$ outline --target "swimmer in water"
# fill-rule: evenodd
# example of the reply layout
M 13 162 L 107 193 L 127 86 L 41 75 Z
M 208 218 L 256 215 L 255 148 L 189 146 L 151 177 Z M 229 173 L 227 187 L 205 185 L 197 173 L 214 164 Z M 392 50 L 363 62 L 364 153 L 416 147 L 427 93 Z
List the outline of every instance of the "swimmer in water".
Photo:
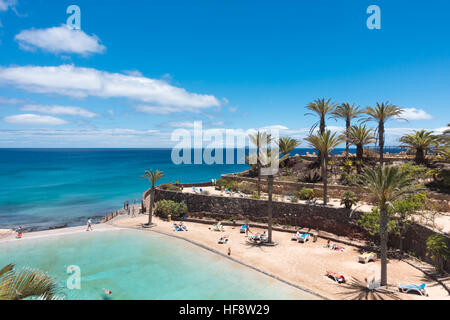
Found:
M 112 291 L 107 289 L 103 288 L 104 293 L 107 295 L 111 295 L 112 293 Z

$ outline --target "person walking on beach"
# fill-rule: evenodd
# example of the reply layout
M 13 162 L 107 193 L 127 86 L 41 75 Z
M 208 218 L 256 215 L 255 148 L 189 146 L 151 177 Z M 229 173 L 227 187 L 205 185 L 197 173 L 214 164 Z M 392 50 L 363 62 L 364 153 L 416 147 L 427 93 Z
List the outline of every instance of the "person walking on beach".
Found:
M 92 222 L 90 218 L 87 220 L 87 230 L 85 231 L 90 231 L 94 230 L 92 228 Z
M 21 239 L 23 234 L 23 230 L 22 226 L 19 226 L 17 230 L 16 229 L 17 233 L 17 238 L 20 239 Z
M 132 218 L 135 218 L 136 217 L 135 212 L 135 208 L 133 205 L 132 210 Z

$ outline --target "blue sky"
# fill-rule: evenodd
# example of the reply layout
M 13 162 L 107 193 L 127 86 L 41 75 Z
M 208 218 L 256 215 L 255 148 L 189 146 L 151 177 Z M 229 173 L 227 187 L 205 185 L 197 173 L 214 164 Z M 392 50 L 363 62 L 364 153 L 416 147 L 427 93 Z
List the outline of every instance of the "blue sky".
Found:
M 306 104 L 318 98 L 331 98 L 337 102 L 351 102 L 364 107 L 387 100 L 405 109 L 406 122 L 389 121 L 387 143 L 395 145 L 399 136 L 414 129 L 422 128 L 439 131 L 449 123 L 448 111 L 450 101 L 450 26 L 448 22 L 449 2 L 445 0 L 425 1 L 355 1 L 251 1 L 241 0 L 169 1 L 131 1 L 0 0 L 0 147 L 168 147 L 174 144 L 169 138 L 175 128 L 190 128 L 194 120 L 203 121 L 203 128 L 247 130 L 251 128 L 276 127 L 281 129 L 281 134 L 302 138 L 316 119 L 304 115 Z M 81 8 L 81 30 L 71 30 L 64 26 L 68 16 L 65 9 L 74 3 Z M 366 7 L 374 4 L 381 8 L 381 30 L 368 30 Z M 345 123 L 329 120 L 332 130 L 339 130 Z

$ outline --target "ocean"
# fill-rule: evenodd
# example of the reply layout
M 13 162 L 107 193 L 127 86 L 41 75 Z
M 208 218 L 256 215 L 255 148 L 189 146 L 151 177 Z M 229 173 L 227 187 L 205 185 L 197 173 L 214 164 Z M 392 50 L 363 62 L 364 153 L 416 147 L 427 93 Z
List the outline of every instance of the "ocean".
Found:
M 219 179 L 222 174 L 243 171 L 249 167 L 245 164 L 208 164 L 175 165 L 171 159 L 171 149 L 0 149 L 0 229 L 15 228 L 20 224 L 27 230 L 43 230 L 55 227 L 83 225 L 89 217 L 98 220 L 107 213 L 120 209 L 125 201 L 140 201 L 142 193 L 150 186 L 148 181 L 142 178 L 145 170 L 156 169 L 163 171 L 165 176 L 158 183 L 165 183 L 178 181 L 181 183 L 210 181 L 212 179 Z M 314 150 L 303 148 L 294 150 L 292 154 L 305 154 Z M 400 149 L 389 149 L 392 154 Z M 344 149 L 336 149 L 334 153 L 339 153 Z

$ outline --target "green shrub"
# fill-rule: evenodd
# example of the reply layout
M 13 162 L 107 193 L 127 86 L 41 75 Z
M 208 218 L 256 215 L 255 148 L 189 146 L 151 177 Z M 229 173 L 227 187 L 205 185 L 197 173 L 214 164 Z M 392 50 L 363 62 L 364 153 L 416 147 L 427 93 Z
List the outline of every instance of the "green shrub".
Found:
M 378 235 L 380 230 L 380 210 L 377 208 L 373 208 L 370 212 L 366 212 L 362 214 L 361 218 L 357 222 L 366 229 L 373 236 Z M 388 223 L 388 232 L 391 233 L 398 233 L 398 225 L 396 220 L 390 219 Z
M 170 184 L 164 184 L 166 185 L 162 185 L 161 187 L 163 190 L 172 191 L 182 191 L 181 187 L 176 185 Z
M 440 234 L 434 234 L 428 238 L 426 242 L 427 250 L 427 255 L 434 261 L 436 269 L 440 272 L 443 272 L 444 266 L 444 262 L 450 260 L 450 251 L 446 243 L 446 237 Z
M 301 190 L 300 190 L 298 194 L 299 198 L 303 200 L 310 200 L 314 199 L 315 195 L 315 193 L 313 189 L 305 188 Z
M 239 191 L 245 194 L 251 194 L 255 191 L 256 187 L 252 184 L 248 182 L 240 182 L 237 187 L 238 191 Z
M 348 209 L 351 209 L 352 206 L 357 204 L 358 199 L 357 199 L 356 195 L 353 191 L 347 190 L 348 191 L 343 191 L 341 195 L 341 205 L 346 205 L 344 206 Z
M 187 213 L 188 211 L 187 205 L 184 202 L 178 203 L 171 200 L 161 200 L 156 203 L 155 215 L 156 215 L 162 218 L 167 218 L 169 214 L 174 218 L 178 218 L 181 217 Z
M 232 181 L 225 179 L 220 179 L 216 181 L 216 185 L 232 191 L 238 191 L 239 185 L 240 184 L 236 181 Z
M 401 170 L 406 173 L 409 177 L 416 179 L 424 179 L 432 176 L 432 171 L 427 168 L 427 167 L 422 165 L 418 165 L 412 162 L 407 162 L 409 163 L 405 163 L 400 166 Z
M 341 170 L 348 174 L 349 174 L 356 168 L 353 166 L 353 162 L 350 160 L 346 160 L 343 164 L 343 166 L 341 166 Z
M 347 173 L 348 172 L 342 172 L 341 177 L 341 183 L 344 185 L 355 185 L 357 180 L 357 179 L 356 175 Z

